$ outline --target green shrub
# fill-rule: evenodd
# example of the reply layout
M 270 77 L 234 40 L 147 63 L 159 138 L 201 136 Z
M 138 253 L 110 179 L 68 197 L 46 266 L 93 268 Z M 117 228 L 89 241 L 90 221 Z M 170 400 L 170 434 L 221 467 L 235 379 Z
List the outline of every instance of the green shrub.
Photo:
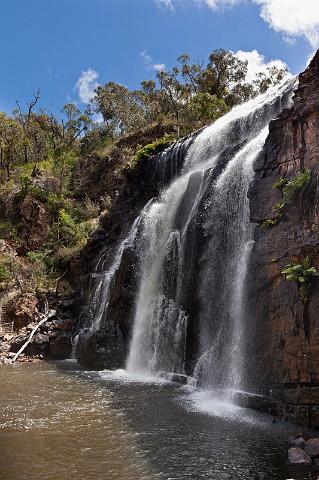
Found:
M 298 287 L 301 299 L 305 302 L 307 301 L 310 287 L 313 282 L 319 277 L 319 273 L 315 267 L 311 267 L 309 257 L 306 257 L 301 264 L 294 262 L 287 264 L 281 272 L 282 275 L 284 275 L 286 280 L 291 281 L 295 281 L 298 283 Z
M 82 250 L 85 246 L 87 242 L 87 237 L 81 237 L 75 244 L 68 246 L 63 246 L 58 249 L 55 253 L 52 259 L 52 263 L 56 269 L 64 269 L 71 260 L 78 258 Z
M 270 227 L 272 227 L 278 225 L 280 221 L 281 220 L 283 215 L 281 214 L 280 214 L 275 217 L 270 219 L 266 219 L 261 225 L 261 228 L 266 229 Z
M 311 172 L 308 168 L 302 172 L 289 180 L 282 190 L 283 194 L 284 201 L 294 201 L 299 194 L 304 190 L 309 183 L 311 178 Z
M 0 282 L 4 281 L 5 280 L 9 277 L 9 272 L 5 265 L 0 263 Z
M 25 175 L 22 175 L 19 180 L 20 182 L 20 192 L 22 197 L 23 197 L 27 196 L 30 191 L 32 190 L 33 184 L 32 180 L 29 176 Z
M 59 215 L 59 211 L 62 209 L 68 210 L 69 208 L 69 201 L 62 196 L 58 194 L 54 193 L 49 193 L 47 199 L 47 205 L 50 211 L 53 215 Z
M 311 171 L 308 169 L 303 172 L 295 176 L 289 180 L 282 176 L 271 186 L 280 190 L 283 194 L 283 200 L 276 203 L 272 209 L 278 215 L 275 217 L 264 221 L 261 226 L 262 228 L 266 228 L 277 225 L 282 220 L 284 213 L 285 208 L 288 202 L 294 201 L 301 192 L 305 189 L 309 182 L 311 178 Z
M 74 217 L 79 222 L 88 220 L 96 218 L 99 216 L 101 209 L 100 205 L 97 203 L 93 201 L 86 195 L 83 201 L 75 203 L 73 210 L 72 208 L 72 213 Z
M 285 177 L 281 176 L 278 180 L 273 183 L 272 188 L 276 189 L 280 189 L 278 190 L 282 191 L 284 187 L 285 187 L 288 182 L 288 181 Z
M 26 253 L 27 258 L 33 262 L 43 262 L 45 255 L 45 253 L 44 252 L 34 251 L 30 251 Z
M 0 220 L 0 238 L 6 238 L 4 239 L 10 238 L 13 228 L 14 228 L 12 223 L 8 221 L 2 220 Z
M 112 199 L 109 195 L 105 195 L 103 198 L 102 205 L 103 203 L 103 207 L 105 210 L 109 210 L 111 208 L 112 204 Z
M 283 212 L 284 208 L 285 208 L 286 204 L 285 202 L 278 202 L 273 206 L 272 210 L 275 212 Z
M 43 203 L 47 203 L 49 194 L 48 192 L 44 190 L 39 187 L 35 187 L 32 191 L 32 196 L 39 201 Z
M 138 150 L 134 155 L 131 167 L 134 166 L 141 161 L 148 159 L 155 155 L 160 153 L 172 144 L 174 140 L 175 140 L 173 136 L 165 136 L 161 138 L 150 144 L 148 144 Z
M 81 222 L 77 223 L 75 219 L 67 212 L 62 208 L 59 213 L 59 228 L 61 236 L 63 246 L 68 247 L 72 247 L 80 242 L 85 241 L 85 243 L 93 228 L 90 221 Z
M 59 217 L 60 231 L 64 239 L 68 242 L 72 242 L 75 237 L 76 237 L 77 233 L 77 228 L 75 220 L 72 217 L 63 207 L 59 212 Z

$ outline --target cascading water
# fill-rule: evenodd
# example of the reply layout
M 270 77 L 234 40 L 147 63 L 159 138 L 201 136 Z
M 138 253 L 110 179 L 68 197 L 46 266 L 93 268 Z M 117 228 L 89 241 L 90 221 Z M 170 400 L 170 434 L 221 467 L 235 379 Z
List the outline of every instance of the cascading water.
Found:
M 108 301 L 114 277 L 121 265 L 121 258 L 128 245 L 135 250 L 138 280 L 138 287 L 135 299 L 135 313 L 134 324 L 126 368 L 130 373 L 155 374 L 160 372 L 191 373 L 200 381 L 201 385 L 223 388 L 237 388 L 241 386 L 243 357 L 242 346 L 245 297 L 245 280 L 247 265 L 252 244 L 252 226 L 249 220 L 249 202 L 247 196 L 249 185 L 253 177 L 253 163 L 263 146 L 267 135 L 269 122 L 289 105 L 296 79 L 291 80 L 236 108 L 197 135 L 188 150 L 182 171 L 158 197 L 149 202 L 135 222 L 126 240 L 120 244 L 108 269 L 103 274 L 92 298 L 96 300 L 90 324 L 92 328 L 98 330 L 101 318 L 106 316 Z
M 188 153 L 182 173 L 161 195 L 148 211 L 144 227 L 144 234 L 147 241 L 142 264 L 140 286 L 137 299 L 133 335 L 127 365 L 129 372 L 146 372 L 171 371 L 184 373 L 186 340 L 189 322 L 194 321 L 188 314 L 189 297 L 197 293 L 191 289 L 191 276 L 197 276 L 199 341 L 198 360 L 193 373 L 203 384 L 221 387 L 240 386 L 242 374 L 242 324 L 245 276 L 252 240 L 252 227 L 249 220 L 249 204 L 247 196 L 249 184 L 253 177 L 253 162 L 262 148 L 268 132 L 268 124 L 288 104 L 294 81 L 291 81 L 237 108 L 204 130 L 197 138 Z

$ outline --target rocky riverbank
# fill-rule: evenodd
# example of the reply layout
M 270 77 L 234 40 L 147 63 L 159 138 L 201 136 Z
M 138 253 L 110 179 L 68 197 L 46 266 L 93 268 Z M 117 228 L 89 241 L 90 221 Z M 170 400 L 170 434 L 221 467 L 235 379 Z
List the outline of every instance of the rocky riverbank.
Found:
M 61 300 L 57 309 L 47 320 L 43 322 L 35 332 L 30 342 L 19 356 L 16 361 L 23 362 L 30 362 L 39 361 L 48 358 L 62 359 L 70 357 L 72 350 L 72 332 L 74 324 L 74 320 L 69 310 L 71 303 L 69 300 Z M 29 318 L 26 325 L 21 328 L 14 330 L 15 326 L 14 320 L 11 326 L 7 325 L 0 330 L 0 363 L 11 363 L 19 350 L 28 340 L 31 334 L 43 318 L 43 314 L 41 314 L 35 309 L 33 318 Z

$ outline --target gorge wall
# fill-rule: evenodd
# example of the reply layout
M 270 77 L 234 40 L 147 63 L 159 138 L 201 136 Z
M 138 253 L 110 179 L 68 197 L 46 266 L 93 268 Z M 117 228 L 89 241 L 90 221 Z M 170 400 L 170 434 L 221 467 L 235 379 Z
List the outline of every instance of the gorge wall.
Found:
M 307 70 L 300 75 L 292 106 L 283 110 L 270 124 L 265 146 L 255 162 L 255 177 L 249 189 L 250 219 L 254 226 L 253 245 L 249 262 L 244 298 L 245 308 L 243 326 L 245 389 L 272 399 L 274 412 L 319 428 L 319 282 L 313 282 L 307 302 L 301 300 L 297 282 L 286 281 L 281 271 L 291 261 L 301 262 L 308 256 L 311 265 L 319 269 L 318 164 L 319 144 L 319 53 L 317 53 Z M 143 230 L 138 216 L 150 199 L 159 195 L 161 189 L 170 183 L 182 169 L 187 153 L 197 134 L 193 134 L 158 156 L 142 163 L 120 191 L 110 216 L 100 223 L 100 227 L 90 241 L 74 278 L 81 276 L 75 315 L 79 319 L 76 332 L 76 356 L 81 363 L 94 368 L 124 368 L 131 339 L 138 286 L 140 245 L 144 243 Z M 200 210 L 190 225 L 188 234 L 192 247 L 185 256 L 187 287 L 179 299 L 181 307 L 191 320 L 187 326 L 185 353 L 185 372 L 193 375 L 199 348 L 200 301 L 198 267 L 200 260 L 200 244 L 209 241 L 202 224 L 202 214 Z M 272 185 L 282 176 L 290 179 L 305 169 L 311 169 L 311 182 L 298 197 L 298 201 L 287 204 L 282 217 L 277 225 L 261 226 L 266 220 L 274 218 L 274 205 L 282 199 L 282 193 Z M 204 172 L 204 178 L 214 182 L 230 160 L 250 139 L 241 132 L 241 122 L 232 132 L 233 136 L 221 151 L 218 166 L 212 174 L 211 168 Z M 191 175 L 184 199 L 178 211 L 182 218 L 189 213 L 187 203 L 193 194 L 192 189 L 199 188 L 200 177 Z M 164 294 L 168 288 L 171 299 L 170 266 L 166 263 Z M 217 216 L 212 226 L 216 236 L 221 221 Z M 262 113 L 261 127 L 269 114 L 267 104 Z M 204 195 L 201 208 L 206 208 L 208 197 Z M 244 127 L 254 125 L 253 115 Z M 221 339 L 230 337 L 225 328 Z M 213 264 L 220 264 L 219 258 L 212 258 Z M 207 257 L 205 263 L 208 274 Z
M 255 165 L 256 175 L 249 192 L 251 221 L 258 224 L 254 233 L 255 242 L 253 247 L 248 278 L 247 293 L 248 314 L 246 328 L 247 374 L 251 387 L 258 385 L 261 392 L 266 393 L 287 405 L 284 409 L 287 416 L 300 420 L 307 418 L 310 424 L 319 428 L 319 282 L 313 283 L 306 305 L 300 298 L 297 282 L 286 281 L 281 271 L 291 260 L 300 263 L 308 256 L 312 266 L 319 267 L 319 205 L 318 201 L 319 143 L 319 53 L 317 52 L 310 65 L 299 77 L 299 85 L 294 97 L 294 106 L 284 112 L 275 120 L 270 123 L 269 132 L 264 151 Z M 267 228 L 261 226 L 266 219 L 274 218 L 274 205 L 282 200 L 282 193 L 272 186 L 281 176 L 291 178 L 305 169 L 310 169 L 312 173 L 310 185 L 301 193 L 297 201 L 286 205 L 283 217 L 278 224 Z

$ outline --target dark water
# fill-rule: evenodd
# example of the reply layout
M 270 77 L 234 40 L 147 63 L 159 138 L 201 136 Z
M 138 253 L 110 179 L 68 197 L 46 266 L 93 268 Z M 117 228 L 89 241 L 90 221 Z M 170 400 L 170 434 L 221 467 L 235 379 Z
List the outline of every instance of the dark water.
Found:
M 193 394 L 184 387 L 165 383 L 139 383 L 128 380 L 125 376 L 82 371 L 71 361 L 66 363 L 5 366 L 0 367 L 0 480 L 7 480 L 123 480 L 149 480 L 159 479 L 172 480 L 207 479 L 216 480 L 291 479 L 300 480 L 319 477 L 307 467 L 295 467 L 287 464 L 287 440 L 291 434 L 299 431 L 298 427 L 281 423 L 271 424 L 271 418 L 246 410 L 228 406 L 211 398 L 209 394 L 201 392 Z M 210 412 L 198 411 L 199 407 Z

